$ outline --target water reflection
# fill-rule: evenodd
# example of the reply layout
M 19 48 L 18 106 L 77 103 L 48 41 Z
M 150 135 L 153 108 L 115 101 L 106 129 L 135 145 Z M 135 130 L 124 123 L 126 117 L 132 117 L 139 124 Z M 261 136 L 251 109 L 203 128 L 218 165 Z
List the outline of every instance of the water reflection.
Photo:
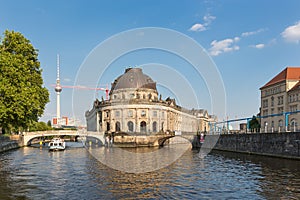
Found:
M 177 161 L 166 167 L 152 172 L 138 174 L 128 173 L 111 169 L 97 160 L 85 148 L 69 148 L 63 152 L 50 152 L 45 148 L 35 148 L 29 147 L 0 154 L 0 176 L 1 180 L 0 189 L 0 199 L 60 199 L 64 198 L 71 199 L 155 199 L 159 198 L 164 199 L 300 199 L 300 182 L 299 161 L 280 159 L 258 156 L 221 152 L 214 152 L 203 158 L 195 151 L 188 150 Z M 171 148 L 165 148 L 164 151 L 175 151 Z
M 255 179 L 259 180 L 258 186 L 256 189 L 257 193 L 264 197 L 268 199 L 300 199 L 300 171 L 299 173 L 300 165 L 300 161 L 296 160 L 285 159 L 263 156 L 242 154 L 217 151 L 213 151 L 211 155 L 220 155 L 229 160 L 232 161 L 232 159 L 239 161 L 241 165 L 253 169 L 252 176 Z
M 132 173 L 144 173 L 158 170 L 168 166 L 179 159 L 186 151 L 191 149 L 191 144 L 181 144 L 174 146 L 176 145 L 167 146 L 163 148 L 141 148 L 137 149 L 129 148 L 131 149 L 123 148 L 107 148 L 103 147 L 97 148 L 87 148 L 87 149 L 91 155 L 102 163 L 114 169 L 125 172 Z

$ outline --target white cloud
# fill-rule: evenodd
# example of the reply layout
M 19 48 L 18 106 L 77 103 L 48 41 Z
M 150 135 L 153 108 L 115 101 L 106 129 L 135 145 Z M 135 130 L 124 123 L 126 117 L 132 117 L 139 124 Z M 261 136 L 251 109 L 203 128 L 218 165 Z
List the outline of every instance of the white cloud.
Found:
M 203 17 L 204 23 L 197 23 L 192 26 L 189 30 L 192 31 L 197 31 L 199 32 L 207 30 L 208 26 L 212 23 L 212 21 L 216 19 L 216 17 L 209 14 L 208 14 Z
M 263 44 L 258 44 L 254 46 L 256 47 L 254 48 L 261 49 L 265 47 L 265 45 Z
M 259 44 L 249 46 L 257 49 L 261 49 L 265 47 L 266 45 L 261 43 Z
M 205 23 L 206 26 L 210 25 L 212 21 L 216 19 L 216 17 L 209 14 L 208 14 L 204 16 L 203 19 Z
M 264 29 L 257 29 L 259 30 L 248 32 L 246 32 L 242 33 L 242 37 L 246 37 L 260 33 L 266 30 Z
M 217 56 L 222 53 L 228 52 L 235 51 L 239 50 L 239 46 L 235 44 L 241 39 L 238 37 L 236 37 L 232 39 L 230 38 L 219 41 L 215 40 L 211 42 L 210 55 L 215 56 Z
M 63 78 L 64 82 L 69 82 L 73 81 L 69 78 L 64 78 L 64 80 Z
M 281 33 L 281 35 L 286 41 L 290 42 L 294 42 L 298 44 L 300 41 L 300 22 L 299 20 L 296 24 L 288 27 Z
M 198 23 L 195 24 L 188 30 L 193 31 L 199 31 L 199 32 L 207 30 L 205 29 L 207 28 L 203 25 Z
M 235 37 L 234 40 L 236 42 L 237 42 L 241 39 L 239 37 Z

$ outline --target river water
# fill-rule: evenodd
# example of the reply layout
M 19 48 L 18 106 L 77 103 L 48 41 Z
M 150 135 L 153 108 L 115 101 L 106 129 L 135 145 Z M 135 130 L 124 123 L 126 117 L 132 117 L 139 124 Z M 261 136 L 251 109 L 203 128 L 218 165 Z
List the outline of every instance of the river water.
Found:
M 109 168 L 97 160 L 87 149 L 82 147 L 80 143 L 68 143 L 68 148 L 61 152 L 48 152 L 48 148 L 26 147 L 0 154 L 0 199 L 117 199 L 300 199 L 300 161 L 232 153 L 212 152 L 205 157 L 200 157 L 198 151 L 188 150 L 177 160 L 169 166 L 155 171 L 144 173 L 127 173 Z M 164 147 L 162 151 L 173 151 L 175 149 Z

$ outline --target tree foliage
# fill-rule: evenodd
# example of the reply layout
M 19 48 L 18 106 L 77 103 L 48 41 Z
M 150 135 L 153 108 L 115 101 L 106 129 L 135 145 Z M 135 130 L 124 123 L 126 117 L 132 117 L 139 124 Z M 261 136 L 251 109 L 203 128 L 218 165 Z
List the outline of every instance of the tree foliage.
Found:
M 41 131 L 52 130 L 52 127 L 47 125 L 45 122 L 33 122 L 29 127 L 29 131 Z
M 259 122 L 255 116 L 253 116 L 251 120 L 249 122 L 249 127 L 251 131 L 254 131 L 255 129 L 255 132 L 259 132 L 260 127 L 261 127 Z
M 49 101 L 49 91 L 43 86 L 42 71 L 40 67 L 40 63 L 38 60 L 38 50 L 35 49 L 28 39 L 25 38 L 21 33 L 12 31 L 5 31 L 4 36 L 0 41 L 0 125 L 3 129 L 16 131 L 28 128 L 33 122 L 37 122 L 39 117 L 43 114 L 46 105 Z
M 47 126 L 52 127 L 51 120 L 48 120 L 47 122 Z

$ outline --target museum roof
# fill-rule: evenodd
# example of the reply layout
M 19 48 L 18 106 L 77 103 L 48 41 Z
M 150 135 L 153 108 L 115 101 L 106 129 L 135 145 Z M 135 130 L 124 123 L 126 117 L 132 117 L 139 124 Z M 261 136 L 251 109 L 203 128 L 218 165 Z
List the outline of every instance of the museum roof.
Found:
M 269 86 L 271 86 L 278 83 L 288 80 L 300 80 L 300 67 L 287 67 L 267 83 L 259 89 L 263 89 Z
M 141 68 L 127 68 L 125 71 L 125 73 L 117 78 L 112 84 L 111 91 L 112 92 L 115 90 L 129 88 L 136 88 L 134 89 L 143 88 L 156 90 L 156 83 L 147 75 L 146 75 L 143 73 Z

